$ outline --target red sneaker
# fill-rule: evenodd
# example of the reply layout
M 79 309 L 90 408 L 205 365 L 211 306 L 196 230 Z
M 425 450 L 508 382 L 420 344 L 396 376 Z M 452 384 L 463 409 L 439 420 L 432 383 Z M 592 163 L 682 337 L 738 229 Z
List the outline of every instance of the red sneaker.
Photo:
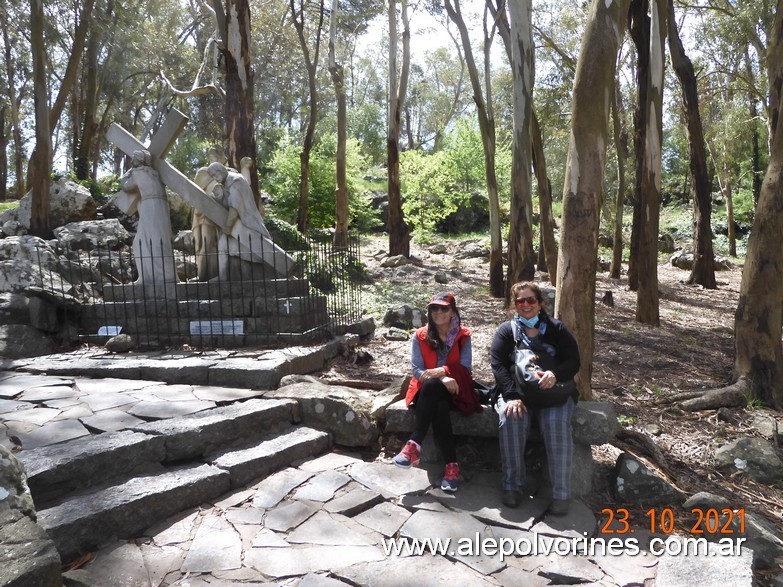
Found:
M 445 491 L 456 492 L 458 488 L 460 471 L 460 465 L 456 462 L 446 463 L 445 473 L 441 485 L 441 489 Z
M 393 458 L 393 463 L 398 466 L 406 469 L 419 464 L 420 460 L 421 446 L 414 441 L 409 440 L 398 455 Z

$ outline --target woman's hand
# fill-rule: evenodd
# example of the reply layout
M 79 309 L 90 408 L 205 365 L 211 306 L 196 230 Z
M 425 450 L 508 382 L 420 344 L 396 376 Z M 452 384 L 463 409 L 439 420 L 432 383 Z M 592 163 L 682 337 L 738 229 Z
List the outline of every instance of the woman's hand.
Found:
M 423 372 L 420 379 L 423 382 L 427 381 L 431 379 L 443 379 L 446 375 L 446 370 L 442 367 L 437 368 L 428 369 Z
M 455 395 L 459 394 L 459 388 L 458 384 L 456 380 L 450 377 L 445 376 L 440 379 L 450 394 Z
M 515 400 L 511 400 L 507 402 L 504 407 L 504 414 L 507 418 L 510 417 L 517 419 L 521 418 L 523 414 L 527 412 L 527 409 L 522 400 L 517 399 Z
M 539 379 L 539 387 L 542 389 L 549 389 L 555 386 L 557 382 L 556 377 L 552 371 L 547 371 L 545 372 L 539 371 L 535 373 Z

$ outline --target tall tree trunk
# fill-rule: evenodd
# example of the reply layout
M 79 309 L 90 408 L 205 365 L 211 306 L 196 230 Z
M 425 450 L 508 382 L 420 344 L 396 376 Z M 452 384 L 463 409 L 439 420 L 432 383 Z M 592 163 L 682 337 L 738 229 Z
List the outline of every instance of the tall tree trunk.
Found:
M 93 27 L 87 45 L 85 54 L 84 75 L 86 79 L 82 111 L 83 119 L 81 132 L 74 135 L 75 151 L 74 170 L 78 179 L 87 180 L 90 174 L 90 156 L 92 144 L 96 131 L 96 115 L 98 103 L 98 56 L 100 31 L 99 27 Z
M 646 138 L 648 114 L 647 110 L 648 106 L 650 43 L 650 19 L 648 15 L 649 0 L 632 0 L 629 15 L 629 32 L 635 46 L 637 57 L 636 80 L 637 89 L 634 116 L 635 181 L 633 196 L 632 228 L 629 251 L 628 285 L 632 291 L 636 291 L 638 287 L 638 266 L 639 244 L 642 216 L 641 201 L 643 170 L 643 160 Z
M 335 196 L 335 211 L 336 221 L 333 242 L 335 247 L 347 247 L 348 241 L 348 224 L 349 210 L 347 180 L 346 146 L 347 140 L 347 113 L 344 69 L 342 65 L 337 63 L 335 46 L 336 40 L 336 25 L 339 6 L 338 0 L 332 0 L 330 19 L 329 50 L 329 70 L 335 90 L 337 109 L 336 183 Z
M 388 208 L 387 229 L 389 236 L 389 251 L 391 255 L 410 256 L 410 230 L 404 220 L 401 197 L 399 146 L 402 110 L 404 106 L 410 62 L 410 30 L 408 22 L 408 7 L 407 0 L 401 0 L 401 15 L 403 23 L 402 41 L 403 45 L 403 61 L 398 80 L 397 59 L 397 19 L 396 10 L 397 0 L 389 0 L 389 8 L 388 12 L 390 45 L 389 50 L 389 102 L 387 144 Z
M 450 18 L 458 28 L 463 48 L 465 61 L 470 77 L 477 114 L 484 153 L 485 171 L 490 217 L 490 250 L 489 275 L 490 293 L 495 297 L 506 297 L 506 292 L 504 287 L 502 253 L 502 241 L 500 227 L 500 215 L 495 164 L 495 124 L 491 109 L 485 101 L 467 29 L 461 13 L 459 0 L 445 0 L 445 7 Z M 490 87 L 490 80 L 486 78 L 488 92 Z M 489 48 L 485 41 L 485 55 Z
M 751 144 L 752 149 L 751 154 L 752 190 L 753 196 L 754 210 L 757 205 L 759 200 L 763 175 L 760 158 L 760 143 L 758 119 L 757 98 L 752 88 L 756 88 L 756 77 L 747 46 L 745 49 L 745 69 L 749 82 L 748 99 L 751 130 L 752 135 Z
M 7 199 L 8 162 L 7 158 L 8 136 L 6 132 L 7 118 L 6 114 L 8 109 L 6 105 L 0 106 L 0 202 Z
M 250 52 L 251 40 L 251 14 L 248 0 L 226 0 L 225 26 L 227 43 L 222 49 L 226 71 L 226 89 L 225 112 L 227 128 L 228 164 L 239 171 L 242 167 L 242 159 L 248 157 L 251 161 L 247 168 L 254 197 L 257 207 L 260 200 L 256 162 L 257 158 L 254 118 L 254 107 L 253 70 Z
M 728 239 L 729 255 L 736 258 L 736 231 L 733 208 L 733 195 L 731 179 L 731 170 L 724 156 L 723 180 L 720 183 L 721 191 L 726 201 L 726 207 Z
M 644 216 L 640 225 L 639 252 L 637 272 L 638 283 L 636 317 L 637 321 L 647 324 L 658 325 L 660 320 L 659 313 L 658 280 L 657 268 L 658 264 L 658 238 L 661 196 L 662 154 L 662 116 L 665 55 L 664 50 L 668 9 L 666 0 L 654 0 L 651 4 L 651 13 L 650 58 L 648 94 L 648 117 L 646 123 L 646 137 L 642 169 L 641 208 Z
M 79 21 L 74 34 L 74 38 L 65 72 L 62 78 L 57 96 L 50 110 L 47 103 L 48 118 L 46 127 L 50 133 L 57 125 L 66 103 L 67 98 L 75 84 L 80 64 L 83 54 L 94 4 L 94 0 L 85 0 L 79 17 Z M 33 186 L 32 173 L 37 173 L 45 166 L 51 168 L 51 135 L 47 141 L 49 153 L 41 155 L 49 162 L 47 163 L 38 160 L 38 139 L 33 149 L 28 167 L 27 180 L 28 185 Z M 41 128 L 36 123 L 37 131 Z M 47 225 L 48 223 L 48 210 L 47 212 Z M 32 0 L 33 6 L 36 0 Z M 51 172 L 50 168 L 47 173 Z
M 691 173 L 694 216 L 694 262 L 688 283 L 701 285 L 708 289 L 717 289 L 714 266 L 713 235 L 711 227 L 711 194 L 712 180 L 708 171 L 706 147 L 699 108 L 697 84 L 692 63 L 686 54 L 680 38 L 675 17 L 673 0 L 668 0 L 668 36 L 670 53 L 673 67 L 682 87 L 682 98 L 686 121 L 686 132 L 689 144 L 689 166 Z
M 43 0 L 31 0 L 31 49 L 33 68 L 35 120 L 36 126 L 36 147 L 28 168 L 31 192 L 31 220 L 30 233 L 43 238 L 50 238 L 50 202 L 49 193 L 52 153 L 51 135 L 49 123 L 48 92 L 46 69 L 46 49 L 44 37 L 45 22 L 43 8 Z
M 617 162 L 618 185 L 615 198 L 613 232 L 613 254 L 610 269 L 610 277 L 616 279 L 621 277 L 623 242 L 623 216 L 626 185 L 625 170 L 625 161 L 627 157 L 627 132 L 624 127 L 620 114 L 621 98 L 617 82 L 612 101 L 612 111 L 613 131 Z
M 581 365 L 576 381 L 582 398 L 592 398 L 591 377 L 594 349 L 595 281 L 597 265 L 597 244 L 609 123 L 610 97 L 614 91 L 617 54 L 622 40 L 630 0 L 621 0 L 608 3 L 603 0 L 594 0 L 587 21 L 577 66 L 572 101 L 572 122 L 564 188 L 560 254 L 558 258 L 556 315 L 572 330 L 579 346 Z M 604 100 L 597 100 L 595 96 L 605 96 Z
M 744 377 L 749 381 L 753 396 L 778 409 L 783 409 L 783 348 L 780 343 L 783 324 L 783 249 L 779 244 L 783 230 L 783 128 L 777 115 L 770 157 L 749 239 L 745 265 L 743 271 L 739 302 L 735 315 L 735 376 Z M 768 64 L 773 56 L 780 57 L 783 53 L 783 0 L 779 0 L 768 47 Z M 773 110 L 779 112 L 781 105 L 783 74 L 783 64 L 780 60 L 770 68 L 770 100 L 775 99 Z
M 511 213 L 511 223 L 508 247 L 508 260 L 507 283 L 508 287 L 519 281 L 533 279 L 535 272 L 535 260 L 532 231 L 532 189 L 531 167 L 532 161 L 531 128 L 534 73 L 534 48 L 530 18 L 532 10 L 532 0 L 517 0 L 509 3 L 511 42 L 511 64 L 513 84 L 513 147 Z
M 546 161 L 544 154 L 542 134 L 536 113 L 533 110 L 531 120 L 531 134 L 533 167 L 536 178 L 539 203 L 540 222 L 539 233 L 539 269 L 548 271 L 551 283 L 556 283 L 557 275 L 558 252 L 554 234 L 554 221 L 552 209 L 552 196 L 551 183 L 548 177 Z M 540 263 L 542 256 L 544 263 Z
M 5 50 L 4 57 L 7 79 L 8 101 L 10 108 L 10 125 L 14 144 L 13 148 L 16 182 L 15 192 L 16 199 L 21 198 L 26 192 L 25 188 L 26 184 L 25 180 L 24 165 L 25 160 L 21 127 L 20 105 L 23 97 L 17 94 L 16 83 L 16 69 L 11 49 L 13 43 L 9 29 L 9 22 L 3 18 L 2 25 L 2 31 Z

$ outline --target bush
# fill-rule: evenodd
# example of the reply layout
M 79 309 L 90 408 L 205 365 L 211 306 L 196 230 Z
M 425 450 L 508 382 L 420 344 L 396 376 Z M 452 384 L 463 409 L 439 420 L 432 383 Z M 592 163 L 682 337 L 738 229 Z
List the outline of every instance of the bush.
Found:
M 308 219 L 308 226 L 315 229 L 335 226 L 335 161 L 336 139 L 333 134 L 327 134 L 314 148 L 310 156 Z M 271 161 L 272 171 L 263 184 L 274 200 L 274 204 L 269 206 L 268 214 L 295 225 L 299 206 L 300 162 L 301 147 L 290 140 L 281 142 Z M 354 139 L 349 139 L 347 146 L 347 179 L 349 198 L 349 225 L 362 232 L 371 230 L 380 224 L 377 212 L 372 210 L 368 196 L 356 188 L 369 165 L 368 160 L 363 156 L 359 143 Z

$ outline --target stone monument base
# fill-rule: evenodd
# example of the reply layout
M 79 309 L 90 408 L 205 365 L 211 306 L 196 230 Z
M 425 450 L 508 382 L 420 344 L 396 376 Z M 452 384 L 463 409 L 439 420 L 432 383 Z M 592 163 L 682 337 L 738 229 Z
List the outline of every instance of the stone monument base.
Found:
M 230 347 L 313 342 L 323 339 L 330 328 L 326 297 L 310 294 L 308 281 L 300 279 L 276 279 L 270 280 L 144 284 L 104 285 L 102 302 L 82 305 L 80 324 L 91 340 L 101 342 L 119 333 L 134 335 L 143 346 L 186 344 L 195 346 Z

